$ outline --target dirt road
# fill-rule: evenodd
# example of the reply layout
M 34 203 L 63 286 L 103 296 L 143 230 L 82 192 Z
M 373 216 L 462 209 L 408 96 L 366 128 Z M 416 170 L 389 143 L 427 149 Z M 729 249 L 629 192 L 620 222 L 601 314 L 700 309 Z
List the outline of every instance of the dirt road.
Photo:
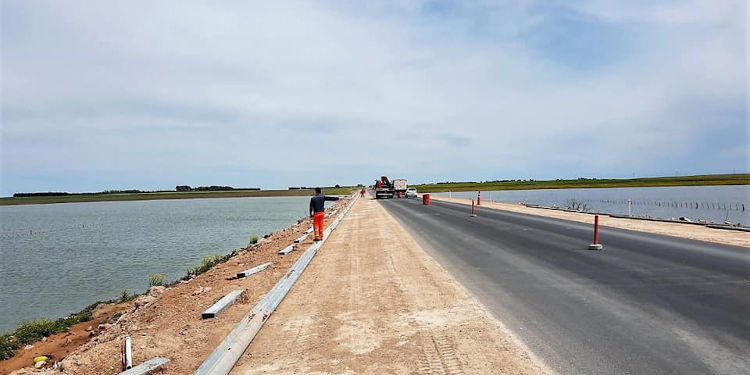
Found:
M 399 224 L 375 200 L 359 200 L 334 232 L 238 363 L 232 374 L 290 373 L 345 374 L 535 374 L 544 372 L 510 334 L 459 284 L 417 245 Z

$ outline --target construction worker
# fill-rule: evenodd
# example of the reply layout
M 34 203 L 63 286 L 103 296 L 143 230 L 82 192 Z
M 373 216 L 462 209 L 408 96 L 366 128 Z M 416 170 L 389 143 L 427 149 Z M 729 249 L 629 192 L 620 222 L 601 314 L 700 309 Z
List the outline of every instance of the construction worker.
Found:
M 317 187 L 315 189 L 315 194 L 310 201 L 310 216 L 313 220 L 313 225 L 314 241 L 321 241 L 323 238 L 323 232 L 325 213 L 325 201 L 334 201 L 340 199 L 337 197 L 330 197 L 322 195 L 321 188 Z

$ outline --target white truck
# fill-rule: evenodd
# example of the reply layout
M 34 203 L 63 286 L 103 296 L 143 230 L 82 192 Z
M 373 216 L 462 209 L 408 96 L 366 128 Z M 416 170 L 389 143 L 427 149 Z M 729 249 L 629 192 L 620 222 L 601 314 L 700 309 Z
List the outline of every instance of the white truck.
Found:
M 405 197 L 405 195 L 407 188 L 407 180 L 405 179 L 394 179 L 393 182 L 394 197 Z

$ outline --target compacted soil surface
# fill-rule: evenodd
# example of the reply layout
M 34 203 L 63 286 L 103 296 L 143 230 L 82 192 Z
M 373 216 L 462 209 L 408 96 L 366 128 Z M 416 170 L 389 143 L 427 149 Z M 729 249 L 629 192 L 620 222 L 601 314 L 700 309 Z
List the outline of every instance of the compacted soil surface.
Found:
M 331 236 L 276 312 L 265 325 L 231 374 L 297 373 L 302 374 L 536 374 L 545 373 L 524 349 L 484 307 L 418 246 L 409 234 L 374 199 L 359 200 Z

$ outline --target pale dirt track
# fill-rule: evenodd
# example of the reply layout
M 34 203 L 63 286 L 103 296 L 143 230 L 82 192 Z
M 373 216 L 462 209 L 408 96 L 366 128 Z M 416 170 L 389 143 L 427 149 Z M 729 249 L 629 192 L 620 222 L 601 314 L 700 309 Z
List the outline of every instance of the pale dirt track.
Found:
M 460 285 L 417 245 L 411 237 L 375 200 L 358 200 L 353 208 L 330 237 L 238 363 L 232 374 L 292 373 L 339 374 L 535 374 L 544 372 L 490 314 Z
M 618 218 L 601 215 L 599 225 L 636 231 L 659 234 L 696 240 L 750 248 L 750 233 L 740 231 L 721 229 L 682 223 L 673 223 L 623 218 Z M 527 207 L 523 204 L 491 202 L 483 200 L 481 206 L 495 209 L 573 221 L 590 223 L 594 223 L 594 215 L 582 213 Z M 471 199 L 442 197 L 433 195 L 430 199 L 471 205 Z

